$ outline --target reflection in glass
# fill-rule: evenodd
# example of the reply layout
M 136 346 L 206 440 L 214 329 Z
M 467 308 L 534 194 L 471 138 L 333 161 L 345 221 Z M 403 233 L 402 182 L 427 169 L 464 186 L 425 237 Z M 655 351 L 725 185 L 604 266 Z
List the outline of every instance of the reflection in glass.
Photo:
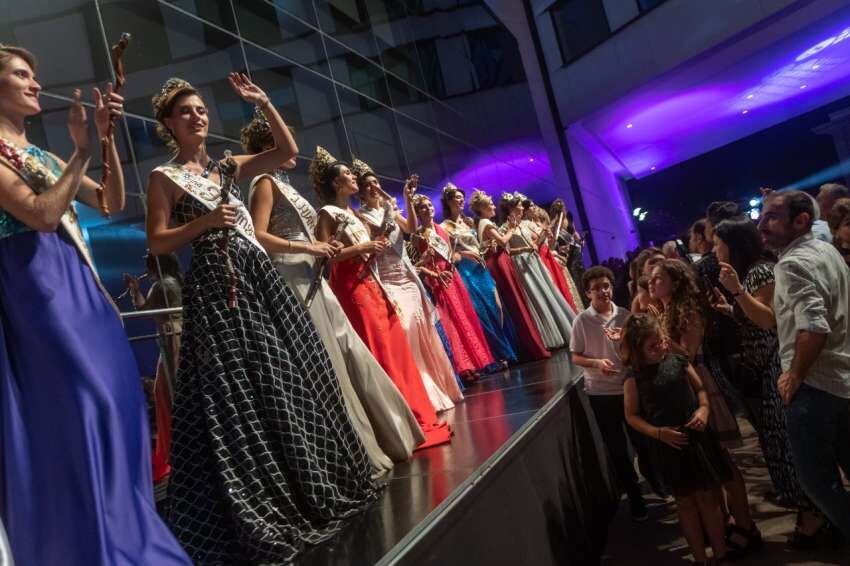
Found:
M 316 145 L 321 145 L 335 155 L 348 154 L 348 146 L 339 114 L 339 108 L 335 97 L 333 84 L 316 74 L 296 66 L 250 45 L 246 45 L 246 53 L 252 77 L 266 92 L 277 107 L 286 122 L 296 129 L 296 138 L 301 154 L 311 156 Z
M 228 74 L 235 71 L 244 72 L 244 61 L 239 40 L 231 35 L 163 4 L 138 1 L 107 2 L 101 8 L 107 35 L 112 36 L 129 29 L 133 31 L 133 45 L 126 52 L 127 83 L 125 89 L 126 111 L 152 118 L 151 97 L 168 78 L 176 76 L 187 80 L 201 92 L 209 111 L 211 133 L 238 139 L 241 126 L 252 113 L 233 92 L 227 81 Z
M 402 178 L 407 173 L 400 150 L 399 138 L 392 111 L 382 106 L 372 107 L 372 103 L 356 93 L 343 88 L 337 88 L 352 154 L 372 165 L 375 171 L 382 175 L 398 178 Z

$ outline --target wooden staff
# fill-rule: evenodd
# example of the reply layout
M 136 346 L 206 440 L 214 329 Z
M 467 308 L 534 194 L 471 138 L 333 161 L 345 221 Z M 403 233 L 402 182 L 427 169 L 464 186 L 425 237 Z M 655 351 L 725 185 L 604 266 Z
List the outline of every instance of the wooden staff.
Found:
M 113 134 L 116 116 L 110 115 L 105 136 L 100 140 L 101 144 L 102 176 L 100 183 L 96 190 L 97 199 L 100 210 L 104 217 L 110 217 L 110 212 L 106 200 L 104 190 L 108 182 L 111 173 L 110 156 L 110 140 Z M 126 81 L 126 77 L 124 69 L 123 56 L 131 38 L 131 34 L 124 32 L 118 42 L 111 47 L 111 56 L 115 78 L 114 92 L 121 94 Z
M 228 204 L 230 197 L 230 189 L 233 183 L 238 166 L 236 162 L 233 158 L 231 150 L 225 150 L 224 155 L 224 159 L 218 163 L 221 184 L 220 205 L 224 205 Z M 226 259 L 229 281 L 226 295 L 227 299 L 227 305 L 229 309 L 235 309 L 237 304 L 237 279 L 235 270 L 229 250 L 230 229 L 224 227 L 221 247 Z
M 321 285 L 327 267 L 330 261 L 329 257 L 325 256 L 320 259 L 317 264 L 316 269 L 305 299 L 305 306 L 309 309 Z M 340 240 L 347 224 L 347 219 L 344 215 L 340 214 L 335 217 L 337 221 L 337 226 L 332 240 Z

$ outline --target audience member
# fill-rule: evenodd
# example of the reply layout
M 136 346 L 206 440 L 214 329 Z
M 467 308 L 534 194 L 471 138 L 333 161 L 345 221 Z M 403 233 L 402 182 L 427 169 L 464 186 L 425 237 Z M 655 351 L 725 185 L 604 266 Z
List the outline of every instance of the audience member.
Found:
M 611 270 L 602 266 L 594 266 L 583 273 L 582 287 L 591 305 L 579 314 L 573 324 L 570 346 L 573 362 L 584 369 L 585 389 L 617 476 L 629 500 L 632 520 L 643 521 L 649 517 L 633 465 L 625 432 L 635 432 L 624 428 L 623 382 L 625 378 L 625 369 L 620 360 L 616 345 L 607 335 L 611 330 L 621 328 L 630 311 L 617 306 L 612 300 L 614 275 Z M 637 433 L 628 435 L 638 455 L 642 473 L 647 480 L 653 483 L 653 475 L 648 468 L 649 459 L 644 449 L 644 440 Z
M 711 251 L 712 246 L 706 236 L 706 228 L 707 220 L 703 218 L 696 221 L 689 229 L 689 241 L 688 239 L 689 256 L 691 263 L 695 263 L 699 261 L 703 255 Z
M 850 198 L 850 191 L 846 186 L 836 183 L 828 183 L 821 185 L 816 200 L 820 210 L 820 218 L 824 221 L 832 228 L 833 223 L 837 221 L 833 219 L 834 214 L 840 216 L 841 212 L 839 210 L 835 210 L 835 206 L 839 200 Z
M 812 501 L 840 531 L 846 541 L 850 541 L 850 494 L 843 486 L 839 467 L 850 476 L 850 341 L 850 271 L 835 248 L 814 238 L 812 231 L 815 214 L 812 198 L 798 190 L 769 194 L 765 201 L 759 228 L 767 246 L 779 252 L 780 259 L 775 268 L 776 284 L 773 303 L 779 340 L 779 351 L 783 372 L 778 383 L 779 392 L 786 407 L 786 424 L 799 481 Z

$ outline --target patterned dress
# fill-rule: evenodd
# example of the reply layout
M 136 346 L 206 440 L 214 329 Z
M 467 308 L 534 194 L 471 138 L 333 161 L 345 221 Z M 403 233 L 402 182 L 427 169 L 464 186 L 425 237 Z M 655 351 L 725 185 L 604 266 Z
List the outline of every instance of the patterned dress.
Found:
M 193 257 L 185 282 L 183 338 L 173 411 L 172 475 L 169 492 L 172 502 L 170 521 L 173 530 L 197 564 L 217 565 L 291 562 L 305 544 L 317 544 L 339 531 L 343 519 L 357 513 L 377 497 L 368 457 L 346 413 L 339 385 L 327 353 L 306 310 L 283 282 L 268 256 L 236 230 L 230 232 L 228 253 L 236 274 L 237 307 L 228 310 L 228 260 L 222 249 L 222 230 L 209 231 L 192 242 Z M 176 204 L 172 213 L 173 225 L 183 225 L 209 212 L 205 205 L 187 193 Z M 231 186 L 231 204 L 238 204 L 236 188 Z
M 811 507 L 798 482 L 785 424 L 784 409 L 777 385 L 781 370 L 776 329 L 765 330 L 752 323 L 737 303 L 734 307 L 734 317 L 739 326 L 740 350 L 739 375 L 744 382 L 760 383 L 762 392 L 761 407 L 759 418 L 761 425 L 758 431 L 761 447 L 775 490 L 780 497 L 806 508 Z M 753 265 L 744 277 L 742 284 L 747 293 L 752 294 L 775 281 L 772 263 L 763 262 Z

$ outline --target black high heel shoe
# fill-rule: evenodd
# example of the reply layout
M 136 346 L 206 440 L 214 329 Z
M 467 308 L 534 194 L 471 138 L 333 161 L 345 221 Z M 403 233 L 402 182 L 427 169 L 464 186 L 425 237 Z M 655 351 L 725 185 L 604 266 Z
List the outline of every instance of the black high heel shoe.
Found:
M 726 529 L 726 545 L 728 550 L 727 554 L 723 559 L 729 561 L 733 561 L 759 551 L 763 548 L 763 541 L 761 533 L 754 522 L 749 529 L 745 529 L 734 524 L 727 524 Z M 735 537 L 736 535 L 746 541 L 744 544 L 739 543 Z

